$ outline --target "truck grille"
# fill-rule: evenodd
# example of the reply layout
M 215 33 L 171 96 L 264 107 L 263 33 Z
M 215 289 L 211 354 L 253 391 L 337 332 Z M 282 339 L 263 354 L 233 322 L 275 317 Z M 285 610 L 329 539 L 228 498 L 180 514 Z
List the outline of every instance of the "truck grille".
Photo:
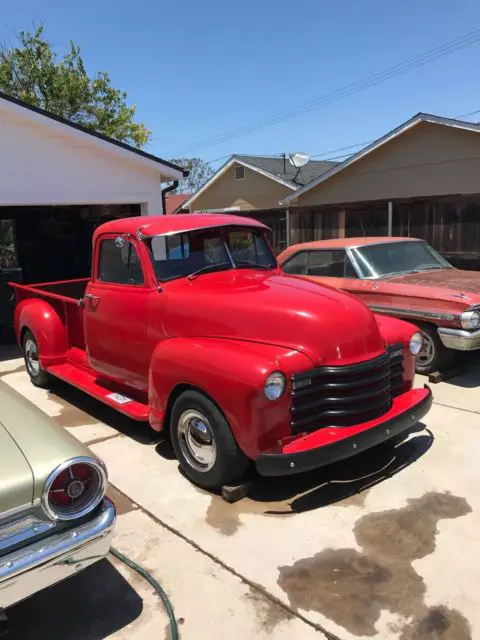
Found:
M 403 368 L 403 344 L 390 345 L 385 353 L 371 360 L 347 366 L 330 366 L 320 367 L 292 376 L 292 414 L 291 427 L 294 434 L 312 431 L 325 426 L 349 426 L 377 418 L 387 412 L 391 407 L 393 397 L 400 395 L 404 391 Z

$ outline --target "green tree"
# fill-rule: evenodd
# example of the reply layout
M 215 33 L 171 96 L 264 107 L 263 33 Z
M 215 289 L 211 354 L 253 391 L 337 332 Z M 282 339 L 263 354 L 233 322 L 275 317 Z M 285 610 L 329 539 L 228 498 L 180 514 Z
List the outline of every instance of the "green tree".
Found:
M 33 32 L 21 31 L 17 36 L 19 45 L 8 48 L 4 46 L 0 46 L 0 91 L 102 134 L 137 147 L 143 147 L 149 140 L 151 133 L 143 124 L 134 122 L 135 106 L 127 106 L 127 93 L 111 87 L 109 75 L 105 72 L 100 72 L 91 78 L 87 74 L 80 52 L 80 47 L 71 41 L 68 52 L 62 59 L 58 59 L 49 41 L 45 38 L 43 25 L 39 25 Z
M 194 193 L 200 188 L 213 176 L 215 172 L 207 162 L 199 158 L 174 158 L 169 161 L 182 167 L 190 172 L 188 176 L 180 181 L 177 191 L 181 193 Z

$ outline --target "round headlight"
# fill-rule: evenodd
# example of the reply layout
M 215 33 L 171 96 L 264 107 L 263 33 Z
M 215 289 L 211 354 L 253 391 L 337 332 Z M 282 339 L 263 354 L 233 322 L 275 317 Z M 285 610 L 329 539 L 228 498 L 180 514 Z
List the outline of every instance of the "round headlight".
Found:
M 422 333 L 418 332 L 414 333 L 410 340 L 409 347 L 410 353 L 415 356 L 418 355 L 422 348 L 423 344 L 423 337 Z
M 286 380 L 284 375 L 280 372 L 274 372 L 267 377 L 264 387 L 264 391 L 265 395 L 268 399 L 273 401 L 279 399 L 282 395 L 285 390 L 286 386 Z
M 473 310 L 471 311 L 467 311 L 461 314 L 461 324 L 464 329 L 478 329 L 480 326 L 480 311 Z
M 72 520 L 86 515 L 94 509 L 103 498 L 107 483 L 107 474 L 104 465 L 98 460 L 88 457 L 75 457 L 61 464 L 48 477 L 43 490 L 42 499 L 42 505 L 45 512 L 51 520 Z

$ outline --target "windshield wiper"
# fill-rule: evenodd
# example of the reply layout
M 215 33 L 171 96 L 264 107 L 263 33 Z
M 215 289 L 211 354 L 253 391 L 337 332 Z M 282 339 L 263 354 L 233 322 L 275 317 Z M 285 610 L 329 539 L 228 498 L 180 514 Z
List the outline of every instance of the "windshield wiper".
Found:
M 249 267 L 254 267 L 269 270 L 274 268 L 273 266 L 249 261 L 246 260 L 242 260 L 234 259 L 235 261 L 236 268 Z
M 231 268 L 233 266 L 231 262 L 221 262 L 219 263 L 213 263 L 205 266 L 195 271 L 188 276 L 188 279 L 191 280 L 197 276 L 203 273 L 227 266 Z

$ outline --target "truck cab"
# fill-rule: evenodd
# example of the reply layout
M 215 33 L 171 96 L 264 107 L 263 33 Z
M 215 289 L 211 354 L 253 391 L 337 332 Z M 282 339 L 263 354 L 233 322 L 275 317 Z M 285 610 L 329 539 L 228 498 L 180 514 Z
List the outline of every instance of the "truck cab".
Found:
M 98 227 L 94 234 L 91 279 L 15 287 L 18 304 L 14 315 L 17 338 L 23 348 L 27 370 L 34 384 L 46 386 L 56 377 L 70 383 L 134 419 L 149 422 L 154 430 L 168 432 L 183 471 L 193 482 L 210 490 L 239 479 L 253 462 L 261 475 L 279 475 L 295 473 L 341 460 L 384 441 L 403 437 L 431 407 L 431 391 L 413 388 L 415 360 L 423 339 L 414 326 L 397 319 L 375 316 L 362 302 L 343 292 L 280 271 L 267 240 L 267 227 L 252 219 L 220 214 L 188 214 L 175 216 L 141 217 L 112 221 Z

